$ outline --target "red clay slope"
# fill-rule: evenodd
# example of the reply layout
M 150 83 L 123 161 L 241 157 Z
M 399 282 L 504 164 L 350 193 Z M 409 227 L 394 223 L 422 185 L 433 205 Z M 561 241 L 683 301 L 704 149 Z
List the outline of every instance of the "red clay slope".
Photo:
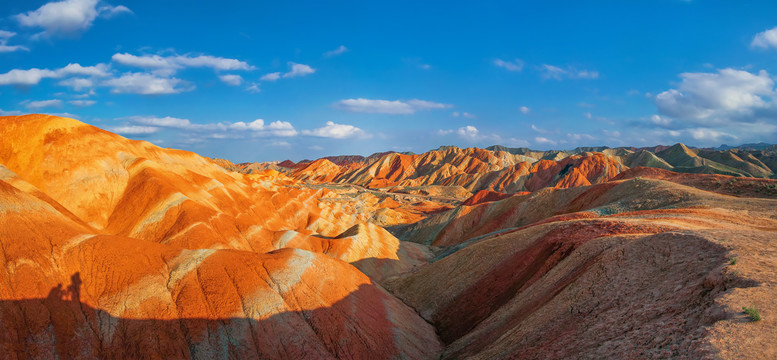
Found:
M 320 159 L 293 170 L 289 175 L 296 179 L 323 182 L 348 183 L 373 188 L 396 186 L 444 185 L 449 186 L 461 186 L 471 191 L 488 190 L 503 192 L 534 191 L 544 187 L 553 187 L 564 188 L 605 182 L 627 168 L 616 158 L 600 153 L 587 153 L 567 157 L 559 161 L 543 160 L 532 163 L 530 158 L 501 151 L 492 151 L 475 148 L 462 149 L 453 147 L 415 155 L 408 155 L 396 153 L 388 153 L 363 163 L 351 163 L 347 166 L 339 166 L 325 159 Z
M 331 254 L 288 248 L 276 250 L 275 233 L 314 227 L 321 236 L 334 236 L 359 223 L 366 215 L 319 201 L 328 196 L 329 191 L 294 188 L 294 181 L 274 172 L 249 176 L 226 172 L 215 164 L 190 152 L 162 149 L 145 142 L 131 141 L 71 119 L 39 115 L 0 118 L 0 191 L 0 263 L 6 270 L 0 274 L 0 321 L 5 329 L 0 337 L 0 352 L 11 358 L 118 358 L 372 358 L 435 358 L 441 349 L 433 328 L 410 309 L 341 257 L 360 266 L 374 260 L 403 266 L 413 256 L 424 262 L 424 247 L 416 253 L 400 252 L 396 238 L 357 233 L 347 239 L 348 244 Z M 364 267 L 381 275 L 382 267 Z

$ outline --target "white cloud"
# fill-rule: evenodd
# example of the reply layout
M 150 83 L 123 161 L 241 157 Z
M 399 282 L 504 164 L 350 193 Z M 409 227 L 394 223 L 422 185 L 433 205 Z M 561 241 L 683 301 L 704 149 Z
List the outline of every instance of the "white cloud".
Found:
M 536 125 L 532 124 L 531 127 L 531 129 L 537 132 L 542 134 L 546 134 L 550 132 L 549 131 L 538 127 Z
M 570 79 L 595 79 L 599 77 L 599 73 L 597 71 L 587 70 L 579 70 L 569 66 L 567 68 L 563 68 L 556 66 L 547 64 L 543 64 L 539 69 L 542 77 L 546 79 L 553 79 L 557 80 Z
M 297 135 L 298 133 L 294 128 L 291 123 L 282 121 L 275 121 L 266 126 L 266 129 L 271 135 L 276 136 L 288 137 Z
M 144 68 L 175 68 L 181 66 L 174 63 L 168 58 L 157 55 L 148 55 L 138 56 L 127 53 L 117 53 L 112 56 L 112 61 L 123 65 Z
M 316 69 L 314 69 L 308 65 L 290 62 L 291 70 L 283 75 L 284 78 L 296 77 L 309 75 L 314 73 Z
M 6 73 L 0 75 L 0 85 L 17 85 L 26 86 L 37 85 L 43 78 L 60 78 L 73 75 L 96 76 L 102 77 L 108 75 L 109 67 L 104 64 L 98 64 L 94 66 L 82 66 L 76 63 L 71 63 L 64 67 L 56 70 L 34 68 L 25 70 L 19 69 L 13 69 Z
M 650 117 L 650 120 L 653 124 L 666 127 L 667 126 L 668 126 L 672 123 L 672 119 L 664 116 L 664 117 L 655 114 Z
M 279 147 L 290 147 L 291 145 L 289 142 L 280 140 L 274 140 L 267 143 L 268 146 Z
M 58 99 L 49 99 L 51 100 L 29 101 L 24 103 L 26 108 L 36 110 L 43 108 L 50 107 L 62 107 L 62 101 Z
M 110 66 L 101 63 L 94 66 L 82 66 L 77 63 L 69 63 L 68 65 L 62 68 L 55 71 L 58 77 L 61 77 L 74 75 L 85 76 L 104 77 L 110 75 Z
M 301 134 L 311 136 L 340 139 L 350 138 L 354 138 L 358 137 L 363 138 L 369 137 L 369 135 L 361 129 L 351 125 L 339 124 L 329 121 L 323 127 L 311 130 L 303 130 Z
M 255 131 L 259 131 L 264 129 L 264 119 L 257 119 L 249 123 L 241 122 L 236 122 L 227 126 L 231 129 L 242 131 L 248 131 L 252 130 Z
M 556 145 L 557 143 L 557 142 L 544 137 L 535 137 L 535 142 L 539 144 L 545 144 Z
M 466 118 L 473 119 L 477 118 L 477 116 L 473 114 L 466 112 L 453 112 L 451 115 L 454 117 L 461 117 Z
M 80 107 L 86 107 L 94 105 L 97 102 L 93 100 L 72 100 L 68 102 L 71 104 Z
M 777 27 L 761 32 L 755 35 L 750 45 L 754 48 L 763 48 L 761 49 L 776 48 L 777 50 Z
M 139 56 L 127 53 L 117 53 L 112 56 L 113 62 L 127 66 L 144 68 L 145 69 L 154 69 L 162 74 L 173 74 L 178 70 L 185 68 L 209 68 L 220 71 L 251 70 L 256 68 L 241 60 L 205 55 L 194 56 L 188 55 L 174 55 L 170 56 L 150 55 L 141 55 Z
M 120 77 L 107 80 L 101 84 L 112 88 L 112 93 L 127 93 L 147 95 L 173 94 L 193 90 L 194 86 L 180 79 L 174 78 L 159 77 L 155 75 L 146 73 L 125 73 Z
M 240 60 L 206 55 L 202 55 L 194 57 L 186 55 L 182 56 L 176 56 L 172 58 L 174 62 L 187 67 L 207 67 L 216 70 L 253 70 L 254 67 L 245 62 Z
M 193 124 L 187 119 L 183 119 L 167 116 L 162 118 L 147 116 L 135 116 L 130 118 L 133 122 L 144 125 L 149 125 L 157 127 L 189 128 Z
M 349 51 L 349 49 L 343 45 L 340 45 L 339 47 L 333 50 L 325 52 L 324 55 L 326 57 L 332 57 L 337 56 Z
M 589 141 L 597 139 L 593 136 L 589 134 L 568 133 L 567 136 L 570 139 L 574 141 L 588 140 Z
M 698 128 L 694 129 L 690 129 L 688 130 L 690 134 L 694 139 L 699 140 L 709 140 L 717 142 L 726 139 L 736 140 L 738 136 L 736 136 L 719 131 L 705 128 Z
M 122 126 L 110 128 L 108 130 L 118 134 L 135 135 L 146 135 L 155 133 L 161 129 L 156 127 L 146 126 L 137 126 L 129 125 L 127 126 Z
M 503 141 L 503 144 L 508 146 L 515 147 L 527 147 L 529 146 L 529 142 L 525 140 L 512 137 L 507 139 Z
M 88 30 L 99 15 L 107 18 L 112 17 L 120 13 L 131 12 L 127 7 L 121 5 L 117 6 L 103 5 L 98 8 L 99 0 L 65 0 L 50 2 L 35 10 L 14 16 L 19 24 L 26 27 L 36 27 L 45 29 L 43 34 L 49 36 L 56 35 L 67 36 L 79 33 Z
M 531 110 L 529 107 L 525 106 L 521 106 L 519 109 L 520 112 L 524 114 L 528 114 Z
M 232 86 L 238 86 L 242 84 L 243 80 L 243 79 L 240 75 L 232 74 L 224 74 L 226 75 L 221 75 L 220 74 L 219 79 L 226 84 Z
M 185 130 L 195 132 L 208 132 L 211 138 L 233 138 L 238 137 L 247 132 L 249 136 L 260 137 L 272 136 L 279 137 L 285 137 L 296 136 L 298 133 L 291 123 L 282 121 L 275 121 L 266 126 L 263 119 L 257 119 L 248 123 L 240 121 L 232 123 L 230 122 L 208 123 L 193 123 L 189 120 L 175 117 L 134 116 L 128 118 L 132 123 L 142 125 L 163 128 L 169 128 Z
M 398 114 L 406 115 L 415 113 L 417 111 L 426 110 L 443 109 L 452 107 L 452 105 L 416 99 L 405 101 L 396 100 L 392 101 L 386 100 L 357 98 L 359 99 L 347 99 L 341 100 L 333 105 L 337 108 L 348 112 L 369 113 Z
M 524 66 L 524 62 L 520 59 L 516 59 L 513 61 L 507 61 L 500 59 L 495 59 L 493 63 L 497 66 L 513 72 L 521 72 Z
M 0 74 L 0 85 L 26 85 L 26 86 L 38 84 L 43 78 L 50 78 L 55 77 L 55 72 L 51 70 L 45 69 L 32 68 L 27 70 L 15 69 L 3 74 Z
M 134 13 L 130 9 L 122 5 L 114 6 L 106 5 L 98 7 L 98 11 L 103 18 L 109 19 L 123 13 Z
M 470 125 L 466 125 L 468 126 L 461 127 L 456 130 L 457 134 L 462 138 L 470 140 L 474 140 L 478 138 L 479 130 L 475 127 Z
M 275 81 L 281 78 L 281 73 L 279 72 L 272 72 L 274 73 L 269 73 L 264 75 L 259 79 L 262 81 Z
M 459 138 L 469 143 L 476 143 L 474 142 L 483 143 L 488 142 L 492 144 L 502 144 L 512 146 L 525 146 L 529 144 L 523 140 L 512 138 L 505 139 L 498 134 L 492 133 L 490 134 L 481 132 L 478 128 L 472 125 L 468 125 L 453 129 L 439 129 L 434 133 L 438 136 L 444 136 L 455 135 Z
M 60 81 L 58 84 L 63 86 L 67 86 L 72 88 L 76 91 L 80 91 L 86 89 L 94 87 L 94 82 L 92 79 L 84 78 L 71 78 Z
M 285 73 L 277 72 L 268 73 L 260 77 L 260 81 L 275 81 L 281 78 L 285 78 L 300 77 L 308 75 L 315 73 L 316 70 L 308 65 L 289 62 L 289 66 L 291 67 L 290 71 Z
M 246 88 L 246 91 L 253 93 L 257 93 L 261 92 L 261 90 L 258 85 L 257 83 L 252 83 L 251 85 Z
M 0 109 L 0 116 L 12 116 L 21 115 L 22 113 L 22 112 L 17 110 L 11 111 L 7 111 Z
M 716 73 L 683 73 L 679 76 L 683 79 L 676 89 L 672 89 L 659 93 L 654 100 L 660 113 L 669 117 L 685 119 L 692 122 L 708 125 L 713 124 L 723 124 L 750 114 L 757 110 L 766 108 L 772 104 L 769 100 L 775 96 L 774 82 L 768 73 L 763 70 L 756 74 L 730 68 L 720 70 Z
M 16 35 L 16 33 L 11 31 L 0 30 L 0 53 L 5 53 L 19 51 L 29 51 L 29 48 L 19 45 L 8 45 L 8 40 L 12 37 Z

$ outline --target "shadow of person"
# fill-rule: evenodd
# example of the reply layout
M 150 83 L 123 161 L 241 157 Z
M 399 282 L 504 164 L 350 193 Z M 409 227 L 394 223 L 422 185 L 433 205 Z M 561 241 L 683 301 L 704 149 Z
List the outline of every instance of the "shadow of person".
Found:
M 82 280 L 80 278 L 80 272 L 75 272 L 71 277 L 71 283 L 67 289 L 67 293 L 70 297 L 70 300 L 76 303 L 80 303 L 80 288 L 82 284 Z
M 65 291 L 63 290 L 63 286 L 60 282 L 57 286 L 52 288 L 49 293 L 47 297 L 48 302 L 58 301 L 62 300 L 63 296 L 65 295 Z

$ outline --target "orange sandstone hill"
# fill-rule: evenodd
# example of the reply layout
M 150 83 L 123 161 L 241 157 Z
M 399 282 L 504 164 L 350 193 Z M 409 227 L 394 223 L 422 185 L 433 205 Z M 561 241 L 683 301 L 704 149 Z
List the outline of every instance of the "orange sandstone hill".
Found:
M 370 359 L 745 358 L 777 358 L 777 180 L 769 180 L 771 154 L 746 150 L 700 150 L 678 145 L 659 149 L 580 149 L 578 153 L 544 152 L 508 148 L 478 149 L 445 148 L 419 155 L 384 153 L 368 157 L 334 157 L 303 163 L 237 164 L 125 138 L 72 119 L 43 115 L 0 117 L 0 260 L 0 356 L 7 359 L 110 358 L 281 359 L 318 358 Z M 758 311 L 761 321 L 742 313 L 743 306 Z
M 263 163 L 223 164 L 227 169 L 248 173 L 270 168 L 287 173 L 290 177 L 308 182 L 352 184 L 371 188 L 428 186 L 432 185 L 461 186 L 472 193 L 483 190 L 511 193 L 537 190 L 544 187 L 568 188 L 605 182 L 621 172 L 633 167 L 652 167 L 686 173 L 701 173 L 764 178 L 774 177 L 777 170 L 777 147 L 759 145 L 757 150 L 744 144 L 741 148 L 713 149 L 692 149 L 682 144 L 671 146 L 660 146 L 653 148 L 611 148 L 603 147 L 579 148 L 569 151 L 536 151 L 524 148 L 510 148 L 495 146 L 484 149 L 447 146 L 421 154 L 386 152 L 367 156 L 331 156 L 312 161 L 304 160 L 297 163 L 290 161 Z

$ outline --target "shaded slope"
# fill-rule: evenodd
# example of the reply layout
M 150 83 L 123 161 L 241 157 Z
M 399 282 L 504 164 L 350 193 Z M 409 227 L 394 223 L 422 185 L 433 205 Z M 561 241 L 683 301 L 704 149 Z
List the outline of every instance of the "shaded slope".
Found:
M 741 300 L 731 301 L 728 306 L 717 302 L 732 288 L 752 286 L 757 283 L 728 273 L 730 247 L 718 240 L 721 234 L 736 233 L 759 242 L 773 244 L 777 223 L 777 200 L 734 198 L 663 181 L 640 179 L 576 189 L 544 191 L 533 196 L 519 196 L 474 207 L 492 209 L 478 214 L 478 223 L 491 225 L 490 229 L 461 230 L 449 239 L 472 239 L 441 254 L 435 262 L 406 277 L 391 282 L 388 287 L 435 325 L 447 345 L 443 358 L 564 358 L 625 356 L 630 357 L 709 357 L 721 349 L 705 337 L 706 327 L 723 320 L 728 326 L 718 334 L 723 339 L 726 331 L 742 331 L 748 328 L 730 325 L 740 319 Z M 528 209 L 553 208 L 571 212 L 567 215 L 535 215 L 529 210 L 524 214 L 510 212 L 518 204 L 534 202 Z M 775 285 L 760 290 L 761 307 L 776 291 Z M 645 193 L 653 194 L 650 198 L 639 196 Z

